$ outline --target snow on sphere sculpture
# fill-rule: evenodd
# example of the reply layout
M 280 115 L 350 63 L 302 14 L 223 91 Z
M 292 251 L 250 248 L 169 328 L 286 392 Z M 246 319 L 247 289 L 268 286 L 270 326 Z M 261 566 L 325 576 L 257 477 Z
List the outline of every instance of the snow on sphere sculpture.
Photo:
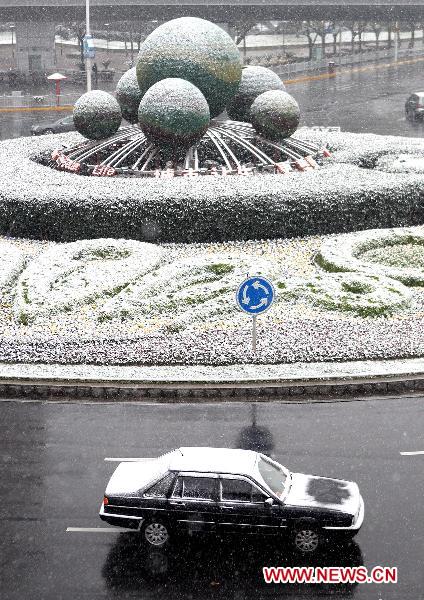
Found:
M 94 90 L 83 94 L 75 103 L 73 111 L 73 119 L 76 130 L 87 139 L 98 140 L 112 136 L 118 130 L 121 123 L 122 117 L 120 107 L 116 99 L 110 94 L 106 92 L 98 90 Z
M 284 91 L 275 90 L 265 92 L 257 97 L 252 104 L 250 110 L 250 121 L 257 132 L 263 136 L 273 140 L 277 140 L 290 137 L 296 130 L 300 121 L 300 109 L 298 103 L 291 95 Z
M 136 68 L 134 67 L 124 73 L 118 82 L 116 89 L 116 97 L 121 108 L 121 112 L 124 119 L 133 124 L 137 123 L 138 119 L 138 110 L 142 95 L 137 81 Z
M 210 113 L 208 104 L 202 92 L 190 82 L 179 78 L 167 78 L 156 83 L 147 91 L 141 100 L 138 113 L 139 123 L 143 132 L 150 141 L 160 146 L 167 145 L 171 147 L 187 148 L 200 140 L 208 128 L 210 121 Z
M 179 78 L 187 80 L 200 89 L 208 102 L 211 118 L 219 115 L 237 91 L 241 80 L 242 68 L 239 50 L 229 35 L 220 27 L 203 19 L 188 17 L 182 17 L 162 24 L 148 36 L 141 46 L 136 68 L 138 81 L 142 96 L 154 83 L 167 78 Z
M 232 120 L 241 121 L 249 121 L 250 108 L 255 99 L 264 92 L 274 90 L 280 90 L 285 91 L 284 84 L 278 75 L 270 69 L 262 66 L 248 66 L 243 68 L 240 86 L 236 94 L 227 106 L 227 113 Z

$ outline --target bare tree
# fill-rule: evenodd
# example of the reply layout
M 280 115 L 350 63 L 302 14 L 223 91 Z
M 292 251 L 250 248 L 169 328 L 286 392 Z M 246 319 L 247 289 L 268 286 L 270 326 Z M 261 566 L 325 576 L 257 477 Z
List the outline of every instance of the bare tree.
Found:
M 370 22 L 370 27 L 374 33 L 375 37 L 375 47 L 378 51 L 379 48 L 380 36 L 382 32 L 382 24 L 379 22 Z
M 85 64 L 84 59 L 84 48 L 83 43 L 84 37 L 86 33 L 86 25 L 84 20 L 83 22 L 77 21 L 73 21 L 67 24 L 69 28 L 72 35 L 77 38 L 80 55 L 81 64 L 83 69 Z
M 362 49 L 362 36 L 365 30 L 367 24 L 363 21 L 349 21 L 345 24 L 351 34 L 351 52 L 354 53 L 355 49 L 355 39 L 358 38 L 358 48 L 360 52 Z
M 411 35 L 409 43 L 409 48 L 414 48 L 415 42 L 415 34 L 417 27 L 416 21 L 412 20 L 407 23 L 409 31 L 410 31 Z
M 309 55 L 309 60 L 312 60 L 313 56 L 313 49 L 320 34 L 318 33 L 316 25 L 317 22 L 313 21 L 304 21 L 300 23 L 297 31 L 297 35 L 302 35 L 306 36 L 308 45 Z M 324 38 L 324 45 L 325 43 L 325 36 Z
M 330 25 L 330 26 L 332 30 L 331 34 L 333 38 L 333 55 L 337 55 L 337 39 L 340 33 L 341 36 L 341 23 L 335 22 L 337 21 L 332 21 Z

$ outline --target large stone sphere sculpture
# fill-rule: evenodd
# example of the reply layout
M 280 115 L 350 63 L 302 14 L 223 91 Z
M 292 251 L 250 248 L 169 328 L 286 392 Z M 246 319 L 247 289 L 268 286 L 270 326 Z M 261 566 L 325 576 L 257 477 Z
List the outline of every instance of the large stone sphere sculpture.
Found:
M 250 108 L 253 102 L 258 96 L 267 91 L 276 90 L 286 91 L 284 84 L 278 75 L 270 69 L 260 66 L 248 66 L 243 68 L 241 80 L 239 88 L 236 94 L 227 106 L 227 113 L 232 120 L 243 121 L 249 121 Z
M 76 129 L 80 134 L 89 139 L 98 140 L 109 137 L 115 133 L 119 128 L 122 118 L 120 107 L 117 101 L 113 96 L 106 92 L 98 90 L 95 90 L 84 94 L 76 101 L 73 111 L 73 118 Z
M 142 95 L 138 83 L 135 66 L 133 67 L 123 74 L 123 75 L 118 82 L 116 89 L 116 97 L 121 108 L 122 115 L 124 119 L 133 124 L 138 121 L 138 110 Z
M 252 104 L 250 110 L 250 121 L 258 133 L 265 137 L 274 140 L 286 138 L 292 135 L 296 130 L 299 124 L 300 118 L 300 109 L 298 103 L 291 95 L 284 91 L 275 90 L 273 91 L 268 91 L 258 96 Z
M 140 103 L 138 114 L 140 126 L 148 139 L 156 145 L 165 149 L 186 148 L 199 141 L 206 131 L 210 122 L 210 113 L 208 103 L 200 90 L 188 81 L 177 78 L 167 78 L 156 83 L 146 92 Z
M 152 85 L 163 79 L 170 78 L 180 78 L 189 81 L 201 90 L 209 105 L 211 117 L 219 115 L 237 91 L 241 78 L 242 65 L 238 48 L 229 35 L 220 27 L 203 19 L 188 17 L 183 17 L 164 23 L 149 35 L 141 46 L 136 69 L 139 86 L 143 96 Z

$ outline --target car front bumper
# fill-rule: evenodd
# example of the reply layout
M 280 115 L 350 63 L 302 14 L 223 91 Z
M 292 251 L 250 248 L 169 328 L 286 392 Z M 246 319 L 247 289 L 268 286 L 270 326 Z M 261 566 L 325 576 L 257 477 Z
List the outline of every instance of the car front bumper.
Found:
M 331 533 L 344 535 L 349 537 L 353 537 L 358 533 L 362 526 L 364 520 L 365 512 L 364 502 L 362 496 L 360 496 L 360 504 L 358 513 L 356 518 L 351 526 L 345 527 L 333 527 L 329 526 L 323 528 Z
M 130 515 L 115 514 L 104 511 L 104 504 L 103 502 L 100 508 L 99 515 L 100 519 L 112 525 L 126 528 L 134 530 L 135 529 L 139 529 L 144 519 L 141 517 L 137 517 Z

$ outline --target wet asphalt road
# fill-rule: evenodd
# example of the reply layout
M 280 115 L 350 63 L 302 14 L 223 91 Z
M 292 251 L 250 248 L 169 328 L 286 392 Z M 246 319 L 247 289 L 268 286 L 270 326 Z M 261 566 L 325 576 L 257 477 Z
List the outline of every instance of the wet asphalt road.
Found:
M 411 123 L 405 119 L 404 108 L 405 101 L 411 93 L 424 90 L 424 61 L 413 64 L 386 68 L 381 65 L 368 65 L 366 71 L 353 72 L 345 75 L 339 75 L 334 78 L 304 82 L 287 85 L 287 91 L 295 97 L 300 104 L 302 116 L 302 124 L 310 126 L 318 125 L 325 126 L 340 126 L 342 130 L 358 133 L 365 132 L 380 134 L 413 137 L 424 137 L 424 123 Z
M 415 64 L 394 67 L 373 69 L 370 64 L 367 71 L 340 75 L 332 79 L 315 80 L 287 85 L 288 92 L 295 96 L 301 107 L 303 125 L 340 126 L 343 131 L 360 132 L 368 132 L 413 137 L 424 137 L 424 127 L 423 123 L 413 124 L 405 120 L 404 105 L 407 98 L 412 92 L 424 90 L 424 61 Z M 50 123 L 70 113 L 66 112 L 49 112 L 24 112 L 0 113 L 0 139 L 29 135 L 31 125 L 38 123 Z
M 314 404 L 257 404 L 257 425 L 252 427 L 252 403 L 187 405 L 81 404 L 0 403 L 1 486 L 0 491 L 0 575 L 2 600 L 112 599 L 149 598 L 196 600 L 216 597 L 240 600 L 251 598 L 352 598 L 360 600 L 424 600 L 424 482 L 423 477 L 424 455 L 400 456 L 400 451 L 424 451 L 424 397 Z M 140 547 L 138 533 L 100 532 L 66 533 L 66 527 L 104 527 L 97 514 L 105 486 L 117 463 L 104 462 L 105 457 L 155 456 L 181 445 L 207 445 L 264 449 L 292 470 L 358 481 L 366 504 L 365 524 L 353 545 L 328 549 L 306 559 L 294 555 L 284 543 L 237 538 L 221 542 L 190 538 L 176 539 L 167 552 L 148 552 Z M 266 586 L 261 579 L 262 565 L 299 565 L 303 564 L 337 566 L 398 566 L 399 584 L 344 586 L 280 585 Z

